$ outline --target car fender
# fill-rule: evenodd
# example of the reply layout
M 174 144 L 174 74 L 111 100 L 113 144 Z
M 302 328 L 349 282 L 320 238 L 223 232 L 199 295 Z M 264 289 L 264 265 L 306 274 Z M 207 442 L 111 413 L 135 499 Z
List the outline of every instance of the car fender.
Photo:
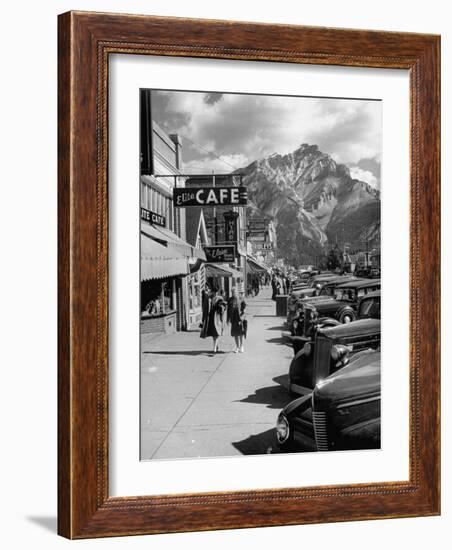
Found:
M 294 352 L 294 356 L 296 356 L 303 348 L 305 344 L 311 340 L 310 338 L 301 336 L 292 336 L 291 335 L 290 340 L 292 344 Z
M 301 397 L 296 398 L 287 405 L 286 405 L 282 411 L 287 417 L 292 414 L 296 411 L 301 412 L 310 408 L 312 404 L 312 393 Z
M 379 417 L 370 419 L 348 427 L 340 432 L 339 437 L 344 443 L 344 448 L 357 448 L 361 449 L 370 448 L 380 448 L 381 426 L 381 418 Z
M 337 326 L 341 324 L 338 320 L 330 317 L 323 317 L 318 319 L 318 324 L 321 325 L 321 328 L 328 328 L 333 326 Z
M 289 371 L 289 379 L 297 378 L 297 373 L 303 370 L 305 362 L 308 358 L 304 352 L 304 348 L 296 353 L 292 360 L 290 364 Z

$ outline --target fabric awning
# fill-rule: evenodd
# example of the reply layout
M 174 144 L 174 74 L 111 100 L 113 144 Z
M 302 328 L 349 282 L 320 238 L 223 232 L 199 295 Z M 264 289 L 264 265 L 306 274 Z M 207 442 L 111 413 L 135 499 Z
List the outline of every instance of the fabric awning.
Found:
M 247 262 L 250 272 L 254 274 L 267 273 L 269 270 L 264 265 L 260 263 L 256 260 L 255 259 L 248 256 L 247 258 Z
M 242 273 L 239 271 L 225 264 L 221 264 L 206 263 L 205 265 L 206 273 L 206 277 L 232 277 L 238 279 L 243 279 Z
M 141 281 L 156 279 L 160 279 L 180 275 L 185 275 L 189 273 L 189 268 L 187 260 L 184 256 L 175 250 L 169 249 L 142 232 L 141 235 Z
M 141 222 L 141 231 L 153 239 L 165 244 L 170 248 L 175 250 L 188 258 L 198 258 L 205 261 L 206 259 L 204 251 L 192 246 L 168 229 L 161 227 L 155 226 L 145 222 Z
M 204 264 L 204 263 L 201 259 L 197 259 L 195 263 L 189 265 L 190 271 L 190 273 L 195 273 L 200 270 L 200 269 Z

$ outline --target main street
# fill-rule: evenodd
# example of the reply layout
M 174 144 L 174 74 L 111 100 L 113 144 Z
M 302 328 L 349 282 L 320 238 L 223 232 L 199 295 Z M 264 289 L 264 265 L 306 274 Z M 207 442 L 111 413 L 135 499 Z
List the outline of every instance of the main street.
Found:
M 157 459 L 223 456 L 246 454 L 260 454 L 273 451 L 275 444 L 275 422 L 279 410 L 291 400 L 285 387 L 292 350 L 281 337 L 284 319 L 275 316 L 275 303 L 270 298 L 270 289 L 264 288 L 256 298 L 247 298 L 248 337 L 245 343 L 245 353 L 233 354 L 234 342 L 230 335 L 230 327 L 226 325 L 225 334 L 220 340 L 220 352 L 212 355 L 212 338 L 202 340 L 197 331 L 166 335 L 142 334 L 141 389 L 141 459 Z

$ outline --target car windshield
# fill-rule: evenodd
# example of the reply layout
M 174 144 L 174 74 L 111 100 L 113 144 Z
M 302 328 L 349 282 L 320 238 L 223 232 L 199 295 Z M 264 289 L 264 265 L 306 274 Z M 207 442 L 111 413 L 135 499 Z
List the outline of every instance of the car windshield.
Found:
M 320 294 L 320 295 L 325 296 L 333 296 L 334 294 L 334 287 L 332 286 L 325 286 L 321 289 Z
M 347 301 L 355 301 L 356 297 L 356 290 L 352 288 L 347 288 L 339 289 L 341 288 L 336 288 L 334 292 L 334 295 L 336 300 Z

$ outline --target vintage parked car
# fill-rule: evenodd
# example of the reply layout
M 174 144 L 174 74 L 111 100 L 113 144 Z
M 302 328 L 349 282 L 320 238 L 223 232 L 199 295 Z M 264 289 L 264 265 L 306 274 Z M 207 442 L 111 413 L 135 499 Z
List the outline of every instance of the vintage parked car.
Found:
M 278 415 L 276 427 L 277 442 L 282 452 L 294 452 L 298 450 L 326 451 L 335 450 L 370 449 L 380 448 L 381 403 L 380 350 L 366 350 L 349 359 L 345 350 L 341 360 L 347 365 L 325 378 L 318 381 L 313 391 L 289 403 Z
M 338 277 L 338 274 L 327 272 L 329 273 L 323 273 L 319 275 L 316 275 L 307 280 L 303 285 L 296 285 L 293 287 L 293 291 L 299 292 L 298 296 L 301 297 L 316 296 L 327 282 L 334 279 Z
M 299 290 L 308 288 L 307 279 L 303 280 L 304 279 L 298 279 L 293 281 L 292 281 L 290 285 L 291 293 L 294 292 L 299 291 Z
M 356 280 L 356 277 L 352 275 L 341 275 L 321 281 L 316 291 L 316 294 L 312 296 L 306 296 L 298 292 L 289 298 L 287 320 L 287 324 L 292 336 L 299 335 L 300 337 L 303 333 L 303 323 L 304 315 L 303 304 L 308 302 L 314 304 L 318 302 L 327 300 L 334 296 L 334 290 L 340 285 L 349 281 Z
M 288 298 L 287 307 L 287 315 L 286 322 L 288 327 L 291 328 L 294 318 L 298 315 L 299 305 L 298 307 L 299 301 L 303 298 L 303 294 L 300 288 L 295 288 L 290 294 Z
M 312 296 L 318 295 L 323 284 L 329 280 L 335 278 L 336 276 L 330 273 L 319 276 L 316 276 L 310 279 L 309 282 L 298 283 L 292 284 L 287 306 L 287 319 L 286 321 L 289 328 L 298 309 L 297 304 L 301 299 Z
M 326 319 L 326 325 L 316 327 L 315 336 L 310 340 L 301 338 L 294 341 L 294 349 L 295 353 L 289 368 L 289 393 L 303 395 L 310 393 L 319 380 L 323 379 L 344 366 L 342 359 L 345 350 L 348 358 L 358 352 L 371 348 L 375 349 L 380 346 L 381 330 L 381 319 L 366 318 L 346 324 L 339 324 L 336 320 Z
M 334 297 L 329 300 L 324 300 L 316 302 L 305 301 L 303 305 L 303 324 L 302 335 L 309 337 L 312 335 L 317 324 L 325 318 L 330 318 L 335 319 L 341 323 L 348 323 L 357 319 L 357 309 L 361 298 L 369 293 L 380 289 L 380 280 L 366 279 L 355 279 L 347 282 L 336 287 L 334 291 Z
M 322 272 L 324 273 L 316 274 L 309 278 L 307 283 L 310 288 L 316 288 L 316 285 L 319 285 L 318 289 L 319 288 L 321 283 L 328 280 L 338 276 L 338 274 L 337 273 L 329 272 Z
M 305 280 L 299 281 L 291 285 L 292 292 L 297 292 L 304 297 L 309 296 L 313 296 L 317 294 L 317 290 L 320 286 L 321 281 L 326 280 L 335 276 L 336 275 L 330 274 L 321 274 L 323 275 L 318 275 Z M 319 285 L 318 287 L 315 285 Z
M 320 290 L 318 296 L 334 297 L 334 292 L 337 287 L 348 282 L 358 280 L 355 276 L 351 274 L 346 274 L 344 275 L 338 275 L 333 278 L 321 283 Z

